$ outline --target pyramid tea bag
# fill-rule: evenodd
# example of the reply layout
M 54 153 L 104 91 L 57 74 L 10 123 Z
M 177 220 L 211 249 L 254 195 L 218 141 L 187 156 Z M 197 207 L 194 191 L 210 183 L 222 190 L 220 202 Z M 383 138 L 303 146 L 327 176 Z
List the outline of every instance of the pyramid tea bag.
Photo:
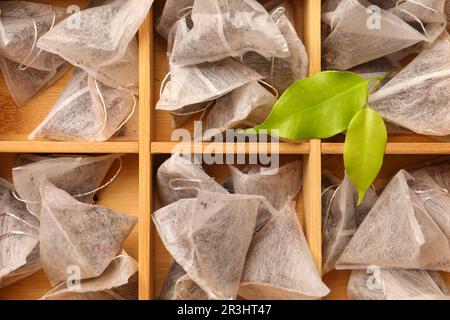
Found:
M 410 174 L 415 178 L 411 183 L 411 188 L 415 193 L 423 202 L 424 206 L 437 225 L 438 225 L 444 234 L 450 239 L 450 197 L 449 193 L 450 187 L 450 163 L 441 165 L 423 168 L 415 171 Z
M 21 70 L 19 64 L 13 61 L 7 60 L 9 59 L 0 58 L 0 68 L 11 96 L 15 104 L 20 107 L 28 103 L 33 98 L 37 96 L 59 79 L 69 68 L 69 64 L 65 63 L 60 66 L 54 71 L 43 71 L 31 68 L 27 68 L 26 70 Z
M 229 166 L 231 174 L 231 179 L 235 193 L 240 194 L 257 195 L 264 196 L 275 209 L 279 210 L 283 208 L 287 202 L 294 200 L 301 189 L 302 185 L 302 161 L 295 161 L 274 169 L 269 169 L 256 165 L 252 165 L 245 167 L 242 171 L 233 166 Z
M 175 41 L 170 58 L 171 65 L 184 66 L 218 61 L 230 57 L 239 57 L 250 51 L 254 51 L 267 58 L 277 57 L 286 58 L 290 56 L 288 46 L 285 39 L 263 6 L 255 0 L 195 0 L 192 12 L 193 27 L 183 39 Z
M 370 3 L 364 0 L 342 0 L 333 13 L 330 23 L 333 30 L 323 43 L 324 50 L 327 69 L 347 70 L 360 64 L 370 61 L 411 46 L 422 41 L 427 41 L 427 38 L 397 16 L 385 10 L 380 9 L 380 26 L 369 26 L 368 24 L 373 18 L 373 13 L 366 8 L 370 6 Z
M 254 235 L 247 257 L 239 291 L 239 296 L 249 300 L 294 300 L 317 299 L 328 295 L 330 291 L 322 281 L 316 268 L 309 248 L 295 212 L 295 203 L 290 202 L 261 229 Z
M 189 277 L 212 299 L 227 300 L 236 298 L 247 252 L 254 233 L 259 208 L 261 204 L 261 197 L 256 196 L 236 195 L 199 191 L 197 198 L 193 199 L 183 199 L 161 209 L 154 213 L 153 218 L 160 237 L 166 248 L 179 265 L 184 269 Z
M 136 100 L 134 95 L 108 87 L 100 83 L 86 73 L 78 69 L 43 122 L 29 135 L 29 140 L 42 139 L 47 139 L 63 141 L 105 141 L 112 137 L 130 118 L 136 109 Z
M 196 164 L 186 157 L 182 156 L 178 154 L 174 154 L 160 166 L 157 172 L 157 183 L 158 197 L 164 207 L 165 206 L 185 198 L 195 198 L 199 190 L 206 190 L 221 193 L 228 193 L 225 189 L 205 172 L 201 165 Z
M 206 124 L 204 130 L 203 140 L 208 141 L 214 136 L 227 130 L 233 128 L 247 128 L 263 123 L 271 111 L 277 100 L 274 95 L 257 82 L 253 82 L 243 86 L 220 98 L 216 102 L 214 106 L 209 113 L 206 120 Z
M 448 239 L 428 213 L 422 202 L 410 187 L 413 177 L 402 169 L 390 182 L 352 238 L 336 263 L 336 269 L 363 269 L 374 264 L 383 268 L 434 270 L 450 271 L 450 251 Z
M 358 192 L 347 176 L 336 189 L 330 188 L 326 189 L 322 197 L 322 220 L 324 225 L 323 230 L 323 273 L 325 274 L 335 269 L 335 263 L 343 251 L 361 223 L 376 201 L 377 197 L 376 193 L 371 189 L 368 190 L 362 203 L 358 207 Z
M 38 47 L 50 52 L 57 54 L 72 64 L 84 70 L 107 86 L 120 90 L 124 89 L 136 92 L 138 83 L 138 50 L 135 35 L 151 7 L 153 0 L 113 0 L 99 6 L 76 12 L 65 20 L 61 22 L 39 39 Z
M 207 294 L 189 277 L 181 266 L 175 262 L 173 262 L 170 269 L 165 282 L 159 298 L 161 300 L 208 300 L 209 298 Z
M 68 287 L 65 282 L 54 288 L 43 297 L 40 299 L 45 300 L 70 300 L 71 294 L 84 294 L 102 292 L 110 290 L 114 292 L 115 289 L 128 284 L 132 276 L 136 274 L 138 269 L 137 262 L 124 251 L 122 253 L 113 259 L 109 266 L 106 269 L 99 277 L 80 281 L 79 285 L 77 286 Z
M 171 65 L 170 78 L 166 86 L 161 88 L 160 98 L 155 109 L 167 111 L 178 117 L 187 116 L 203 111 L 208 104 L 207 102 L 214 100 L 248 83 L 260 81 L 263 77 L 251 69 L 230 58 L 212 63 L 205 63 L 193 66 L 181 67 Z M 184 17 L 174 27 L 169 40 L 169 53 L 171 50 L 170 43 L 186 38 L 188 31 L 187 23 Z M 178 121 L 179 125 L 183 121 Z
M 67 16 L 65 8 L 53 6 L 45 4 L 22 1 L 0 1 L 0 18 L 3 28 L 2 35 L 0 38 L 0 56 L 8 59 L 17 63 L 20 69 L 24 69 L 31 68 L 43 71 L 54 72 L 64 63 L 64 60 L 56 55 L 42 50 L 36 47 L 36 41 L 42 37 L 45 33 L 53 28 L 58 23 Z
M 7 181 L 0 179 L 0 288 L 4 287 L 28 276 L 36 272 L 40 269 L 39 254 L 36 250 L 39 239 L 39 221 L 30 214 L 23 203 L 14 198 L 13 193 L 13 186 Z
M 45 177 L 56 186 L 75 196 L 77 200 L 89 203 L 93 201 L 95 192 L 100 186 L 114 162 L 120 159 L 121 155 L 108 155 L 96 157 L 65 157 L 53 158 L 36 162 L 31 164 L 19 167 L 15 167 L 12 171 L 14 186 L 18 195 L 27 206 L 32 213 L 40 215 L 41 199 L 41 195 L 39 191 L 39 187 L 42 180 Z
M 450 102 L 447 87 L 450 83 L 450 37 L 445 31 L 430 48 L 424 50 L 407 66 L 382 88 L 369 98 L 369 104 L 387 120 L 417 133 L 436 136 L 446 136 L 450 134 Z
M 272 84 L 281 94 L 296 81 L 305 78 L 308 72 L 308 58 L 306 50 L 302 42 L 299 38 L 295 29 L 288 17 L 283 11 L 284 7 L 280 6 L 275 9 L 271 15 L 277 26 L 286 40 L 290 52 L 290 56 L 286 58 L 279 58 L 275 57 L 268 59 L 255 52 L 249 52 L 243 55 L 242 61 L 246 65 L 252 68 L 265 77 L 265 80 Z
M 41 183 L 40 189 L 42 204 L 40 219 L 41 223 L 40 236 L 40 250 L 42 266 L 52 286 L 66 280 L 69 275 L 67 271 L 70 266 L 78 266 L 80 273 L 80 280 L 93 278 L 101 275 L 110 264 L 113 259 L 121 252 L 125 241 L 137 222 L 137 218 L 117 213 L 105 207 L 86 204 L 76 200 L 66 192 L 54 186 L 45 178 Z M 117 280 L 114 276 L 111 280 Z
M 373 273 L 367 272 L 364 270 L 353 270 L 348 285 L 348 298 L 356 300 L 419 300 L 440 299 L 444 298 L 448 295 L 448 291 L 444 282 L 437 272 L 418 270 L 378 270 Z
M 192 7 L 194 3 L 194 0 L 167 0 L 164 7 L 162 14 L 157 24 L 156 30 L 157 30 L 159 34 L 168 39 L 170 31 L 172 28 L 180 18 L 180 14 L 185 10 Z

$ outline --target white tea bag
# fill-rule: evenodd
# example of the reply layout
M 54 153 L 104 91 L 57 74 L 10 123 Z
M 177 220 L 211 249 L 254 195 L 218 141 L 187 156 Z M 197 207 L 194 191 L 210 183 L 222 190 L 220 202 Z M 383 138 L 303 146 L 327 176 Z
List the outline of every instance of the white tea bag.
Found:
M 31 68 L 27 68 L 26 70 L 21 70 L 19 64 L 4 58 L 0 58 L 0 68 L 11 96 L 15 104 L 20 107 L 25 105 L 33 98 L 41 94 L 45 90 L 55 83 L 70 67 L 69 63 L 64 63 L 53 71 L 43 71 Z
M 249 300 L 304 300 L 317 299 L 328 295 L 330 291 L 322 281 L 314 263 L 311 253 L 298 220 L 295 208 L 295 203 L 290 202 L 261 229 L 256 233 L 252 241 L 247 257 L 239 291 L 239 296 Z
M 227 300 L 236 298 L 248 249 L 254 233 L 259 208 L 261 204 L 261 197 L 256 196 L 236 195 L 199 191 L 197 198 L 193 199 L 183 199 L 161 209 L 154 213 L 153 218 L 160 237 L 166 248 L 179 265 L 184 269 L 189 277 L 212 299 Z
M 9 285 L 34 273 L 40 269 L 39 252 L 36 248 L 39 241 L 39 221 L 28 212 L 24 204 L 17 200 L 13 195 L 13 186 L 7 181 L 0 179 L 0 288 Z
M 178 154 L 174 154 L 159 167 L 157 173 L 157 185 L 158 197 L 164 207 L 165 206 L 185 198 L 195 198 L 199 190 L 205 190 L 220 193 L 228 193 L 225 189 L 205 172 L 201 165 L 196 164 L 186 157 L 182 156 Z
M 58 99 L 43 122 L 29 135 L 29 140 L 46 139 L 64 141 L 105 141 L 110 138 L 123 127 L 133 114 L 136 108 L 136 100 L 133 94 L 111 88 L 106 86 L 90 76 L 85 72 L 78 69 L 71 80 Z
M 106 269 L 100 276 L 92 279 L 81 280 L 78 286 L 68 287 L 66 282 L 54 288 L 40 299 L 43 300 L 70 300 L 71 294 L 83 294 L 103 292 L 109 290 L 114 291 L 115 289 L 128 284 L 132 276 L 136 274 L 138 270 L 138 263 L 123 250 L 122 253 L 113 259 L 109 266 Z
M 156 27 L 157 32 L 165 38 L 168 38 L 170 31 L 172 28 L 180 18 L 181 14 L 185 11 L 192 8 L 193 4 L 194 4 L 194 0 L 166 0 L 163 11 L 161 17 L 160 17 Z
M 50 52 L 57 54 L 72 64 L 84 70 L 107 86 L 120 90 L 128 90 L 137 94 L 138 78 L 138 47 L 135 35 L 150 9 L 154 0 L 115 0 L 107 2 L 103 5 L 76 12 L 56 26 L 39 39 L 38 47 Z
M 286 58 L 279 58 L 275 57 L 268 59 L 255 52 L 249 52 L 243 55 L 242 61 L 246 65 L 252 68 L 265 77 L 265 80 L 275 87 L 281 94 L 298 80 L 305 78 L 308 73 L 308 58 L 306 50 L 302 42 L 298 36 L 294 26 L 289 19 L 286 13 L 283 12 L 284 6 L 279 6 L 273 10 L 271 16 L 284 37 L 288 45 L 290 56 Z
M 279 168 L 269 169 L 256 165 L 252 165 L 245 167 L 242 171 L 233 166 L 229 166 L 231 174 L 231 179 L 235 193 L 240 194 L 257 195 L 264 196 L 276 210 L 280 210 L 289 202 L 294 200 L 302 187 L 302 161 L 294 161 L 282 166 Z
M 245 85 L 218 99 L 206 118 L 205 131 L 202 140 L 207 141 L 218 134 L 225 132 L 227 129 L 236 128 L 242 129 L 255 126 L 263 122 L 267 117 L 271 111 L 277 100 L 275 96 L 260 84 L 256 81 Z
M 58 23 L 67 16 L 65 8 L 45 4 L 22 1 L 0 1 L 0 19 L 2 27 L 0 31 L 0 56 L 15 62 L 19 65 L 19 69 L 25 70 L 29 68 L 50 72 L 55 72 L 65 61 L 56 55 L 42 50 L 36 47 L 36 43 L 45 33 L 53 28 Z
M 170 59 L 171 65 L 185 66 L 217 61 L 230 57 L 239 57 L 250 51 L 255 51 L 267 58 L 277 57 L 284 58 L 289 57 L 289 49 L 285 39 L 263 6 L 255 0 L 195 0 L 192 12 L 193 27 L 183 39 L 175 41 Z
M 388 10 L 397 15 L 406 21 L 412 23 L 417 22 L 417 19 L 423 23 L 441 23 L 446 21 L 444 10 L 446 0 L 404 0 L 400 1 L 397 1 L 393 7 Z
M 377 197 L 376 193 L 371 189 L 368 190 L 362 203 L 358 207 L 358 192 L 347 176 L 337 188 L 326 188 L 322 195 L 323 247 L 323 275 L 334 270 L 336 262 L 357 229 L 376 201 Z
M 352 238 L 336 263 L 336 269 L 363 269 L 369 266 L 374 265 L 389 269 L 416 269 L 450 271 L 450 250 L 448 238 L 442 232 L 427 211 L 422 202 L 410 187 L 413 177 L 402 169 L 390 182 Z
M 428 167 L 415 171 L 410 174 L 415 178 L 411 183 L 411 187 L 414 192 L 423 202 L 424 206 L 437 225 L 438 225 L 444 234 L 450 239 L 450 197 L 449 193 L 450 187 L 450 164 L 445 164 L 436 166 Z
M 67 273 L 68 268 L 78 267 L 80 280 L 93 278 L 101 275 L 121 251 L 125 241 L 138 221 L 136 217 L 124 215 L 113 211 L 105 207 L 86 204 L 76 200 L 66 192 L 54 186 L 47 179 L 41 181 L 40 190 L 42 202 L 40 219 L 41 223 L 40 234 L 40 250 L 42 266 L 52 286 L 64 281 L 71 275 Z M 116 277 L 112 277 L 112 282 L 118 279 Z
M 13 168 L 12 172 L 14 185 L 16 191 L 18 195 L 27 206 L 31 212 L 38 216 L 40 214 L 41 202 L 41 195 L 39 189 L 40 184 L 44 177 L 57 187 L 66 191 L 80 201 L 91 203 L 96 192 L 105 178 L 115 160 L 120 160 L 121 155 L 107 155 L 96 157 L 66 157 L 54 158 L 40 161 L 27 165 Z
M 397 16 L 385 10 L 380 9 L 379 20 L 379 25 L 375 25 L 373 15 L 375 14 L 366 8 L 371 4 L 364 0 L 342 0 L 333 13 L 332 17 L 329 21 L 333 30 L 323 43 L 324 50 L 327 69 L 347 70 L 360 64 L 379 58 L 408 47 L 422 41 L 427 41 L 427 38 Z
M 450 134 L 450 100 L 447 88 L 450 83 L 450 37 L 445 31 L 430 48 L 424 50 L 407 66 L 383 87 L 369 98 L 369 105 L 380 113 L 383 117 L 394 124 L 399 125 L 420 134 L 439 136 L 445 136 Z
M 170 269 L 161 293 L 159 299 L 162 300 L 208 300 L 209 298 L 207 294 L 189 277 L 181 266 L 175 262 L 173 262 Z
M 362 270 L 356 270 L 352 271 L 347 290 L 349 299 L 358 300 L 424 300 L 444 298 L 448 293 L 445 283 L 437 272 L 418 270 L 392 270 L 374 269 L 373 272 Z

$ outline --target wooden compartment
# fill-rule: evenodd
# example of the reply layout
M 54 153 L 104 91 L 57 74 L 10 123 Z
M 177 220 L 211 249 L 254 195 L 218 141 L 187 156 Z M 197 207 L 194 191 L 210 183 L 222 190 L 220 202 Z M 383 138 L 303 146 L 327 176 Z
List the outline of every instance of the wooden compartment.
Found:
M 412 166 L 419 165 L 425 162 L 437 159 L 442 158 L 443 154 L 428 155 L 418 154 L 413 155 L 387 155 L 384 162 L 382 169 L 374 184 L 377 194 L 381 194 L 382 191 L 399 170 L 407 168 Z M 345 270 L 340 270 L 328 273 L 324 277 L 324 281 L 329 287 L 332 293 L 325 299 L 334 300 L 347 299 L 347 286 L 351 271 Z M 338 155 L 327 155 L 323 157 L 323 169 L 327 170 L 340 179 L 344 179 L 344 166 L 342 156 Z M 442 272 L 443 278 L 448 285 L 450 285 L 450 274 Z

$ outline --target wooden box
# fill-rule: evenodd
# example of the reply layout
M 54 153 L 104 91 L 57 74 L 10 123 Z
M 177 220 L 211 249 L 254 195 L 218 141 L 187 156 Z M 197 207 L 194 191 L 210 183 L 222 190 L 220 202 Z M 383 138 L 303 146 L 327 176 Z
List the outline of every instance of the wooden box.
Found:
M 162 161 L 168 158 L 177 142 L 170 141 L 172 129 L 170 115 L 165 112 L 155 111 L 155 105 L 159 98 L 160 85 L 168 70 L 166 51 L 166 41 L 154 31 L 154 22 L 162 10 L 165 0 L 156 0 L 152 11 L 139 30 L 140 64 L 139 128 L 139 140 L 130 140 L 126 137 L 116 138 L 104 143 L 89 143 L 42 141 L 28 141 L 27 136 L 36 125 L 42 121 L 71 76 L 71 70 L 43 94 L 23 108 L 16 108 L 2 79 L 0 83 L 0 177 L 11 179 L 11 171 L 18 153 L 106 154 L 111 153 L 124 153 L 124 169 L 114 183 L 100 193 L 100 203 L 127 214 L 139 216 L 139 224 L 127 242 L 126 248 L 132 256 L 139 260 L 139 296 L 144 300 L 157 298 L 163 284 L 171 259 L 162 244 L 151 222 L 151 215 L 157 207 L 155 189 L 155 173 Z M 316 140 L 300 143 L 281 143 L 276 152 L 282 161 L 303 159 L 303 189 L 297 201 L 297 210 L 316 264 L 320 271 L 322 266 L 321 173 L 324 167 L 339 176 L 344 174 L 342 162 L 343 144 L 342 137 L 323 142 Z M 397 137 L 390 137 L 385 164 L 376 185 L 381 188 L 396 170 L 429 157 L 450 153 L 450 144 L 434 142 L 430 139 L 413 135 Z M 321 5 L 319 0 L 291 0 L 295 10 L 296 28 L 306 47 L 310 61 L 309 71 L 311 75 L 321 70 Z M 42 271 L 31 277 L 0 290 L 0 299 L 36 299 L 45 294 L 51 287 Z M 214 151 L 225 154 L 254 154 L 269 148 L 255 143 L 204 144 L 200 143 L 192 146 L 195 152 Z M 330 299 L 345 299 L 349 272 L 334 272 L 326 276 L 325 280 L 332 291 Z M 224 179 L 228 173 L 225 165 L 207 166 L 207 171 L 219 180 Z M 87 0 L 35 0 L 35 2 L 49 3 L 62 6 L 76 3 L 82 7 L 87 4 Z M 184 127 L 192 132 L 193 121 L 189 121 Z

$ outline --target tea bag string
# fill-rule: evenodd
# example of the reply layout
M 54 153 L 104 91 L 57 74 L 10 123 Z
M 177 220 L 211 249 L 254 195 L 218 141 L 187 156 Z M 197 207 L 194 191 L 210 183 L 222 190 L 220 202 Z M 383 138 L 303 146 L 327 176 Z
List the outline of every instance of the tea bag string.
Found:
M 9 213 L 0 213 L 0 218 L 3 218 L 10 217 L 18 221 L 28 227 L 34 230 L 39 231 L 39 228 L 35 226 L 29 222 L 13 214 Z
M 449 194 L 449 190 L 445 188 L 433 188 L 435 189 L 424 190 L 420 190 L 414 191 L 414 193 L 420 195 L 433 193 L 437 195 L 442 195 L 444 196 Z M 428 196 L 423 200 L 425 204 L 430 200 L 434 199 L 434 197 L 432 196 Z
M 24 71 L 28 69 L 36 60 L 40 55 L 42 53 L 43 49 L 39 49 L 39 51 L 32 57 L 34 51 L 36 47 L 38 39 L 38 30 L 36 20 L 32 17 L 29 18 L 33 21 L 34 33 L 34 38 L 32 46 L 29 52 L 26 56 L 22 62 L 18 67 L 20 71 Z M 52 23 L 49 30 L 48 31 L 52 30 L 54 28 L 56 21 L 56 14 L 54 11 L 53 16 L 53 18 Z M 30 60 L 29 62 L 27 61 Z
M 166 85 L 167 85 L 167 81 L 168 83 L 170 76 L 171 78 L 172 73 L 169 71 L 164 77 L 161 83 L 160 88 L 160 97 L 162 97 L 163 93 L 164 90 Z
M 259 83 L 264 85 L 265 86 L 266 86 L 272 90 L 273 97 L 274 96 L 277 100 L 280 97 L 280 93 L 279 92 L 274 86 L 267 82 L 263 80 L 259 80 Z
M 189 6 L 187 7 L 186 7 L 180 10 L 177 14 L 177 18 L 180 19 L 181 19 L 187 16 L 192 13 L 193 7 L 194 6 Z
M 2 22 L 1 18 L 2 14 L 2 10 L 0 8 L 0 34 L 4 43 L 4 45 L 8 45 L 9 43 L 9 39 L 7 37 L 6 30 Z
M 118 176 L 121 172 L 123 168 L 123 161 L 121 157 L 117 157 L 119 158 L 114 159 L 119 161 L 119 167 L 116 172 L 111 179 L 110 179 L 105 183 L 99 187 L 97 188 L 84 193 L 74 195 L 70 195 L 75 198 L 79 198 L 93 194 L 105 188 L 115 181 Z M 16 200 L 17 200 L 28 205 L 29 204 L 41 204 L 41 202 L 39 201 L 31 201 L 25 200 L 20 198 L 15 191 L 12 193 Z M 30 212 L 30 213 L 36 217 L 37 217 L 34 213 Z
M 422 3 L 418 2 L 414 0 L 398 0 L 396 4 L 397 9 L 398 8 L 400 4 L 401 4 L 409 2 L 411 3 L 422 7 L 433 12 L 433 13 L 437 13 L 438 12 L 437 10 L 426 5 Z
M 413 0 L 398 0 L 396 4 L 396 7 L 399 11 L 404 13 L 410 16 L 417 22 L 418 22 L 424 32 L 425 36 L 429 39 L 430 39 L 430 37 L 422 21 L 415 15 L 407 10 L 399 8 L 399 6 L 401 3 L 410 2 L 417 5 L 421 5 L 423 7 L 432 11 L 436 12 L 437 11 L 432 8 L 425 6 L 427 5 L 420 4 L 417 2 Z
M 97 79 L 94 78 L 95 87 L 101 102 L 104 119 L 102 126 L 98 133 L 96 134 L 96 138 L 97 137 L 102 134 L 105 129 L 107 125 L 108 117 L 106 103 L 104 99 L 103 95 L 99 87 Z M 133 101 L 133 105 L 132 109 L 130 113 L 127 117 L 116 129 L 113 133 L 113 135 L 119 131 L 131 118 L 134 114 L 136 109 L 137 103 L 136 99 L 134 95 L 135 94 L 131 94 Z

